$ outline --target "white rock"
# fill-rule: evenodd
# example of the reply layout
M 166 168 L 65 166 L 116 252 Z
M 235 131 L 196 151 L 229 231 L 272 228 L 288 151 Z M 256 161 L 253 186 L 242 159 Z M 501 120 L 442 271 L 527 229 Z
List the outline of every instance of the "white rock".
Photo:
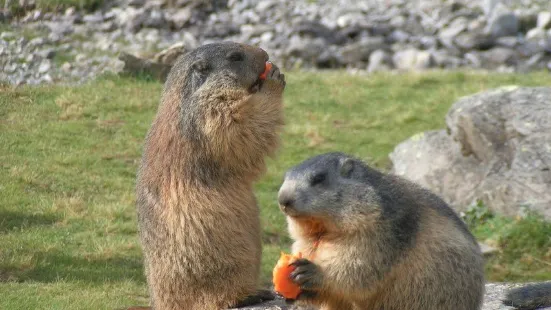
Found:
M 543 11 L 539 13 L 537 19 L 537 28 L 544 29 L 551 28 L 551 12 L 549 11 Z
M 43 60 L 40 64 L 38 70 L 39 73 L 44 73 L 50 70 L 51 66 L 51 64 L 49 60 Z

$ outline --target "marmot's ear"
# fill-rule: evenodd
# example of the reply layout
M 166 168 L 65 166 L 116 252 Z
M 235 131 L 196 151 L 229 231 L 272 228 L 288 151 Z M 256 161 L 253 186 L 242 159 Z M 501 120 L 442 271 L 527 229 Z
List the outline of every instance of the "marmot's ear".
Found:
M 349 158 L 345 158 L 340 161 L 340 175 L 343 177 L 350 177 L 350 176 L 354 169 L 355 164 L 353 160 Z
M 192 63 L 191 67 L 195 72 L 202 73 L 206 72 L 209 68 L 207 61 L 203 59 L 199 58 Z

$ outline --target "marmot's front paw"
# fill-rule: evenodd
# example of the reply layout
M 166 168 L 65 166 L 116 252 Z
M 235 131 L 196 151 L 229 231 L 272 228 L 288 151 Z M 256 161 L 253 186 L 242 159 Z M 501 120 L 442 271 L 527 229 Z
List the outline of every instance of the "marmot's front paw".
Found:
M 322 275 L 319 267 L 312 262 L 306 259 L 298 259 L 292 263 L 296 268 L 291 272 L 290 277 L 291 280 L 300 286 L 301 292 L 298 299 L 310 299 L 314 298 L 321 287 L 322 281 Z
M 279 68 L 274 64 L 272 62 L 272 67 L 270 71 L 268 73 L 266 77 L 266 80 L 274 80 L 279 82 L 284 86 L 286 85 L 285 76 L 284 74 L 280 72 Z

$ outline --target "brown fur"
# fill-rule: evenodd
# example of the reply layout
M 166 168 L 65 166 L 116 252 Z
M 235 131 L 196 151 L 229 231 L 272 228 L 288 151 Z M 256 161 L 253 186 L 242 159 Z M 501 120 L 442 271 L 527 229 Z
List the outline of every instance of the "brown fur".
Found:
M 450 213 L 440 212 L 441 200 L 414 184 L 391 175 L 371 176 L 365 177 L 368 181 L 364 187 L 372 186 L 374 190 L 364 202 L 354 197 L 362 190 L 347 191 L 348 184 L 338 188 L 339 181 L 325 185 L 326 196 L 317 201 L 318 194 L 314 193 L 305 200 L 301 198 L 311 185 L 305 184 L 310 168 L 301 168 L 286 180 L 280 191 L 280 203 L 290 203 L 284 210 L 287 214 L 290 235 L 295 241 L 292 248 L 293 253 L 301 252 L 308 257 L 313 265 L 297 274 L 304 273 L 314 285 L 314 297 L 300 298 L 298 303 L 319 305 L 324 310 L 368 309 L 373 310 L 475 310 L 480 308 L 484 289 L 483 259 L 478 246 L 470 234 L 460 227 Z M 388 234 L 393 234 L 393 226 L 401 222 L 385 223 L 382 214 L 385 206 L 373 202 L 388 194 L 392 194 L 396 202 L 410 201 L 417 216 L 408 219 L 418 219 L 417 227 L 409 233 L 413 238 L 412 244 L 397 250 L 396 243 L 388 242 Z M 341 200 L 343 205 L 334 207 L 332 216 L 327 216 L 328 209 L 323 209 L 333 192 L 333 186 L 339 190 L 334 191 L 346 196 Z M 386 219 L 392 219 L 392 213 L 386 213 Z M 315 212 L 319 206 L 325 214 Z M 331 166 L 326 161 L 318 166 Z M 319 244 L 316 250 L 314 245 L 318 239 Z M 324 227 L 320 229 L 320 220 Z
M 247 88 L 228 83 L 226 72 L 209 77 L 201 87 L 192 94 L 186 93 L 192 83 L 185 78 L 189 77 L 190 63 L 196 59 L 190 56 L 180 59 L 173 69 L 166 84 L 157 115 L 148 134 L 137 184 L 138 212 L 147 279 L 154 309 L 171 310 L 181 309 L 210 310 L 228 308 L 256 292 L 261 255 L 259 212 L 252 189 L 253 182 L 265 171 L 265 156 L 273 155 L 278 146 L 278 134 L 283 124 L 282 109 L 282 94 L 285 82 L 275 79 L 265 80 L 259 92 L 251 93 Z M 233 44 L 229 48 L 242 51 L 255 64 L 248 64 L 256 77 L 262 72 L 267 55 L 259 49 Z M 197 116 L 193 121 L 201 140 L 194 140 L 193 133 L 185 132 L 182 119 L 190 118 L 194 112 Z M 255 80 L 245 76 L 236 80 L 246 86 Z M 182 105 L 191 102 L 193 112 L 184 111 Z

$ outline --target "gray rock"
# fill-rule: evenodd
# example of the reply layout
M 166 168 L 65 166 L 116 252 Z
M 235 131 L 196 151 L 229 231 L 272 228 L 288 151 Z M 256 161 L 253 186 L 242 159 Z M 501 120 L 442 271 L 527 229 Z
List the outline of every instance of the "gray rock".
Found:
M 464 64 L 464 61 L 460 58 L 456 56 L 449 51 L 444 49 L 440 49 L 432 52 L 433 57 L 435 64 L 436 67 L 451 69 L 453 69 L 458 68 Z
M 367 69 L 368 72 L 386 71 L 391 69 L 392 67 L 392 58 L 389 53 L 383 50 L 376 50 L 371 53 L 369 57 L 369 61 Z
M 140 58 L 130 54 L 125 53 L 121 53 L 119 60 L 123 62 L 124 66 L 122 69 L 121 74 L 125 75 L 136 76 L 140 75 L 145 74 L 164 82 L 170 70 L 171 65 L 159 63 L 146 59 Z
M 392 57 L 395 67 L 400 70 L 418 70 L 427 69 L 433 67 L 435 63 L 431 51 L 423 51 L 411 48 L 405 50 L 396 52 Z
M 439 31 L 438 37 L 442 44 L 447 47 L 454 47 L 454 38 L 461 33 L 467 29 L 468 24 L 468 20 L 464 17 L 460 17 L 453 20 L 451 24 L 447 27 Z
M 519 60 L 518 52 L 513 49 L 504 47 L 496 47 L 489 50 L 480 53 L 484 61 L 485 66 L 489 68 L 493 68 L 500 65 L 504 65 L 513 66 L 517 64 Z
M 96 12 L 96 13 L 83 16 L 82 20 L 87 23 L 100 23 L 104 21 L 104 19 L 101 13 L 102 12 Z
M 324 40 L 320 38 L 302 38 L 297 35 L 295 35 L 289 40 L 289 44 L 286 49 L 285 52 L 286 55 L 300 58 L 301 62 L 311 63 L 316 63 L 318 59 L 318 56 L 322 54 L 323 50 L 326 48 L 326 44 Z
M 45 73 L 49 71 L 51 67 L 51 64 L 49 60 L 43 60 L 40 64 L 38 68 L 38 72 L 41 73 Z
M 143 27 L 157 28 L 161 28 L 167 25 L 166 20 L 164 13 L 161 9 L 152 9 L 149 13 L 147 18 L 142 22 Z
M 513 36 L 518 34 L 519 28 L 519 23 L 517 18 L 515 14 L 502 5 L 498 5 L 492 14 L 489 20 L 486 31 L 495 37 L 509 36 Z
M 498 252 L 498 249 L 484 243 L 479 242 L 479 244 L 481 251 L 484 256 L 490 256 Z
M 416 135 L 397 146 L 390 156 L 394 172 L 427 187 L 442 197 L 457 210 L 461 211 L 477 200 L 482 200 L 492 211 L 511 216 L 523 214 L 525 208 L 540 212 L 546 219 L 551 219 L 551 108 L 551 88 L 542 87 L 530 88 L 508 87 L 489 91 L 462 98 L 454 104 L 448 113 L 446 119 L 449 135 L 444 130 L 432 131 Z
M 520 44 L 520 41 L 518 37 L 516 36 L 512 36 L 508 37 L 501 37 L 496 39 L 495 42 L 497 46 L 500 46 L 510 48 L 514 48 Z
M 47 49 L 42 50 L 37 53 L 40 57 L 44 58 L 51 59 L 55 57 L 56 53 L 55 49 L 51 48 L 47 48 Z
M 73 66 L 68 62 L 66 62 L 62 64 L 61 69 L 62 70 L 65 72 L 70 72 Z
M 481 4 L 483 11 L 486 16 L 491 16 L 494 11 L 495 7 L 502 1 L 500 0 L 485 0 L 481 1 Z
M 186 46 L 184 42 L 179 42 L 160 52 L 155 55 L 152 59 L 155 62 L 163 64 L 172 66 L 175 62 L 177 58 L 191 50 L 190 47 Z
M 352 65 L 368 61 L 371 53 L 376 50 L 383 49 L 387 46 L 383 37 L 367 37 L 363 38 L 358 42 L 346 45 L 341 48 L 341 59 L 344 64 Z
M 537 40 L 545 38 L 547 35 L 545 30 L 541 28 L 532 28 L 534 29 L 530 29 L 526 34 L 526 39 L 529 40 Z
M 191 9 L 187 7 L 186 8 L 180 9 L 174 14 L 173 15 L 169 17 L 169 19 L 172 23 L 174 25 L 175 29 L 180 29 L 184 27 L 191 20 L 192 14 Z
M 484 33 L 468 32 L 459 34 L 455 39 L 455 42 L 457 46 L 464 50 L 483 50 L 491 48 L 496 43 L 493 37 Z
M 314 38 L 321 38 L 325 40 L 329 44 L 338 44 L 343 42 L 344 38 L 337 32 L 330 29 L 324 25 L 318 22 L 312 21 L 302 21 L 293 26 L 293 32 L 298 34 L 301 36 L 306 36 Z
M 256 9 L 257 12 L 263 12 L 268 10 L 278 5 L 278 1 L 274 0 L 262 0 L 257 4 Z
M 537 28 L 544 29 L 546 29 L 551 28 L 551 12 L 549 11 L 543 11 L 539 13 L 537 17 Z
M 145 0 L 128 0 L 127 3 L 128 6 L 139 7 L 143 7 L 145 4 Z
M 485 293 L 481 310 L 514 310 L 514 308 L 503 305 L 501 300 L 504 299 L 506 294 L 510 289 L 527 284 L 503 283 L 487 283 L 485 287 Z M 241 308 L 243 310 L 313 310 L 317 308 L 299 306 L 285 303 L 280 297 L 275 300 L 252 306 Z M 550 308 L 543 308 L 539 310 L 549 310 Z M 228 309 L 231 310 L 238 310 L 236 309 Z
M 406 43 L 410 38 L 410 34 L 404 31 L 398 29 L 393 31 L 392 31 L 388 37 L 388 38 L 390 41 L 391 42 Z

